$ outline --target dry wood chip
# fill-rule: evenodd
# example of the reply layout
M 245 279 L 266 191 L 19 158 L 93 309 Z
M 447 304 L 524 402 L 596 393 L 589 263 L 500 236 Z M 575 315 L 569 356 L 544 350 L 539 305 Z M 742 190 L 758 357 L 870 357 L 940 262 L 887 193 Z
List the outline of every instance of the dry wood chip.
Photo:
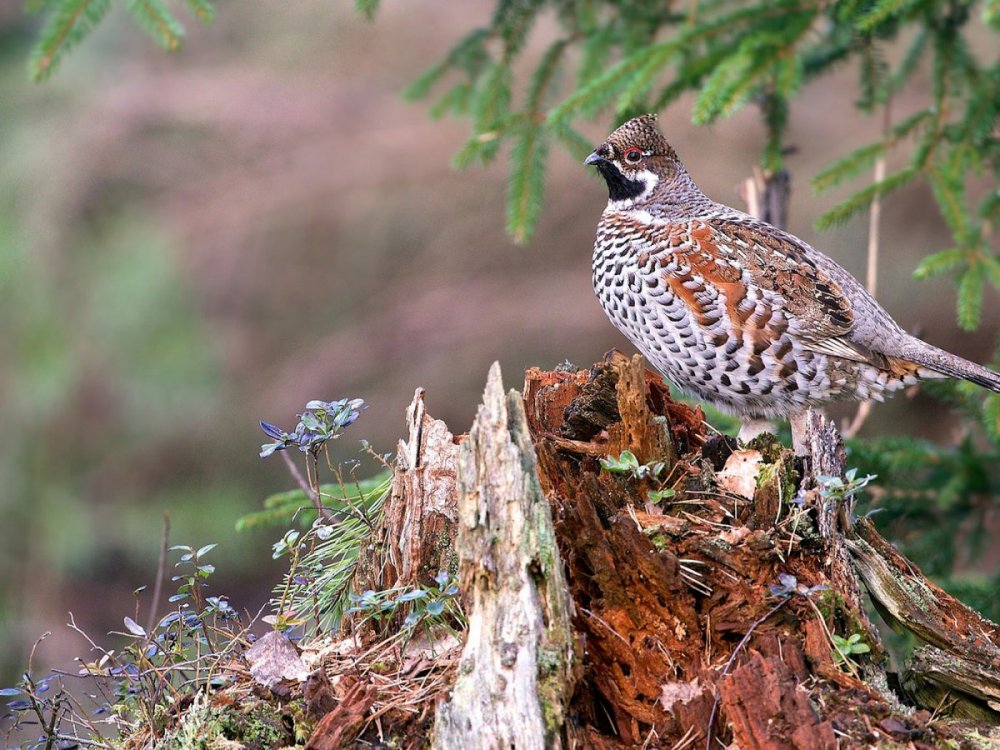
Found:
M 660 701 L 665 711 L 669 712 L 673 710 L 674 705 L 678 703 L 682 704 L 687 704 L 699 696 L 704 692 L 704 687 L 699 684 L 699 680 L 696 676 L 692 681 L 688 682 L 681 681 L 664 683 L 661 688 L 661 692 Z

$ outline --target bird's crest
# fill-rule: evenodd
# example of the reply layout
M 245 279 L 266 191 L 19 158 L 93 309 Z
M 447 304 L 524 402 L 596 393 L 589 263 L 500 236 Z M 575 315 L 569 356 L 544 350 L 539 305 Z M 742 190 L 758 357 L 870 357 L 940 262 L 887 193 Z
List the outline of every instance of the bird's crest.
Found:
M 658 128 L 656 122 L 657 118 L 656 114 L 644 114 L 627 121 L 617 128 L 607 139 L 607 143 L 611 145 L 616 153 L 622 153 L 626 148 L 637 147 L 649 155 L 665 156 L 672 155 L 673 151 Z

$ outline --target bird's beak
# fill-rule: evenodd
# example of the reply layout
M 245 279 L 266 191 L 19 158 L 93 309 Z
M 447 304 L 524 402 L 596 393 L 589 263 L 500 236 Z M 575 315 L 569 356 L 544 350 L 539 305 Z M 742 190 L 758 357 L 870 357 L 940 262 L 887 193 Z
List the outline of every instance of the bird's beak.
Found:
M 583 162 L 584 165 L 595 165 L 605 160 L 603 157 L 599 156 L 596 152 L 592 152 Z

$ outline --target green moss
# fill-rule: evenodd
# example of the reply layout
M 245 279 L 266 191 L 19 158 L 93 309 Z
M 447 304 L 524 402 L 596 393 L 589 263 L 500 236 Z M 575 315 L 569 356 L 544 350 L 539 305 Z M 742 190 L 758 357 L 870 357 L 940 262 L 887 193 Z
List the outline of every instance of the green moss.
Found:
M 771 483 L 777 482 L 780 479 L 781 463 L 764 463 L 759 470 L 757 478 L 757 488 L 761 488 Z
M 784 447 L 775 435 L 771 433 L 764 433 L 754 438 L 747 444 L 747 448 L 760 452 L 766 464 L 777 464 L 781 462 L 782 454 L 786 449 Z
M 655 527 L 651 527 L 643 530 L 648 536 L 650 542 L 656 550 L 662 550 L 669 546 L 669 540 L 665 534 L 661 532 Z
M 248 750 L 272 750 L 294 743 L 294 737 L 286 725 L 281 708 L 261 701 L 252 704 L 248 707 L 238 704 L 228 707 L 220 713 L 218 719 L 221 731 L 225 738 L 239 742 Z
M 994 727 L 983 734 L 981 728 L 971 729 L 963 735 L 963 739 L 967 740 L 975 750 L 1000 750 L 1000 728 Z

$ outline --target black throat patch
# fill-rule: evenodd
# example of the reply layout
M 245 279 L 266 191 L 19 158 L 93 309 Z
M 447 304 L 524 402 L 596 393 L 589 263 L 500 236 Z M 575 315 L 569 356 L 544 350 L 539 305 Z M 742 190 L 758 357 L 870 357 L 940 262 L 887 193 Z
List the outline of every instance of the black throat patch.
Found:
M 595 165 L 607 183 L 610 198 L 613 202 L 628 199 L 635 199 L 644 193 L 646 189 L 645 182 L 627 179 L 611 161 L 601 158 Z

